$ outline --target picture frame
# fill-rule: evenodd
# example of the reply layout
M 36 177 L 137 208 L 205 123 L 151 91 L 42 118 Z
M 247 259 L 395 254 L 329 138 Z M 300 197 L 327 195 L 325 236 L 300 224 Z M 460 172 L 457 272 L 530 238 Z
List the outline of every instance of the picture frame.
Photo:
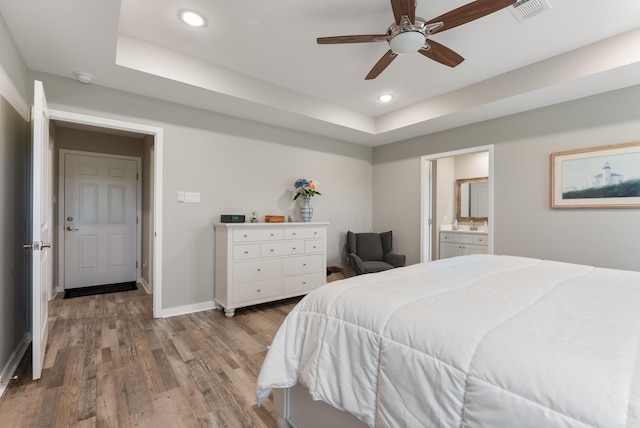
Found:
M 640 208 L 640 142 L 634 142 L 550 153 L 551 184 L 551 208 Z

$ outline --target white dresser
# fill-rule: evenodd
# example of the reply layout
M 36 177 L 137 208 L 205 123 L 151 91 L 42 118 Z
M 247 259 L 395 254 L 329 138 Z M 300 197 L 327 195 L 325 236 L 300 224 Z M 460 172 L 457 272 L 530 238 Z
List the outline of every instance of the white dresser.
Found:
M 328 223 L 313 222 L 309 223 L 215 223 L 215 303 L 224 308 L 226 317 L 232 317 L 237 308 L 306 294 L 326 282 L 326 240 Z
M 441 259 L 463 255 L 476 254 L 488 254 L 488 233 L 476 231 L 440 231 L 439 250 L 440 250 L 439 257 Z

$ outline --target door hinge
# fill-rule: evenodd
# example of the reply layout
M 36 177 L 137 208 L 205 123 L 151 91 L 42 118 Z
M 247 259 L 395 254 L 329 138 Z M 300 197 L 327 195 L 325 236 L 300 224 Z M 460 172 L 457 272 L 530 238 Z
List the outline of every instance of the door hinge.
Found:
M 136 268 L 138 268 L 139 264 L 138 260 L 137 262 L 136 260 Z
M 139 217 L 136 217 L 136 224 L 139 224 Z
M 136 173 L 136 180 L 139 180 L 139 173 Z

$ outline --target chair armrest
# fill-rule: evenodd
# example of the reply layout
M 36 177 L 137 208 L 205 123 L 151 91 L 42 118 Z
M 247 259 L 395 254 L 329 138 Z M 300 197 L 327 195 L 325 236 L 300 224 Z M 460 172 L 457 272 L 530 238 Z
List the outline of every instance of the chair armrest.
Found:
M 360 257 L 354 253 L 349 253 L 348 256 L 348 260 L 351 267 L 357 275 L 360 275 L 366 273 L 364 264 Z
M 384 255 L 384 261 L 394 266 L 395 267 L 401 267 L 405 266 L 406 260 L 406 256 L 404 255 L 392 253 L 388 253 Z

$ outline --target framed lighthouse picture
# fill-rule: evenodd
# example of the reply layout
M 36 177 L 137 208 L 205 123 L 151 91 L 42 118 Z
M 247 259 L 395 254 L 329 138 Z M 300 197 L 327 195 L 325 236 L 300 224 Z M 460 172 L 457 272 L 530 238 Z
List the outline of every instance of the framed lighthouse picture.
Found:
M 604 146 L 552 153 L 550 157 L 551 171 L 551 208 L 640 208 L 640 142 L 630 143 Z

